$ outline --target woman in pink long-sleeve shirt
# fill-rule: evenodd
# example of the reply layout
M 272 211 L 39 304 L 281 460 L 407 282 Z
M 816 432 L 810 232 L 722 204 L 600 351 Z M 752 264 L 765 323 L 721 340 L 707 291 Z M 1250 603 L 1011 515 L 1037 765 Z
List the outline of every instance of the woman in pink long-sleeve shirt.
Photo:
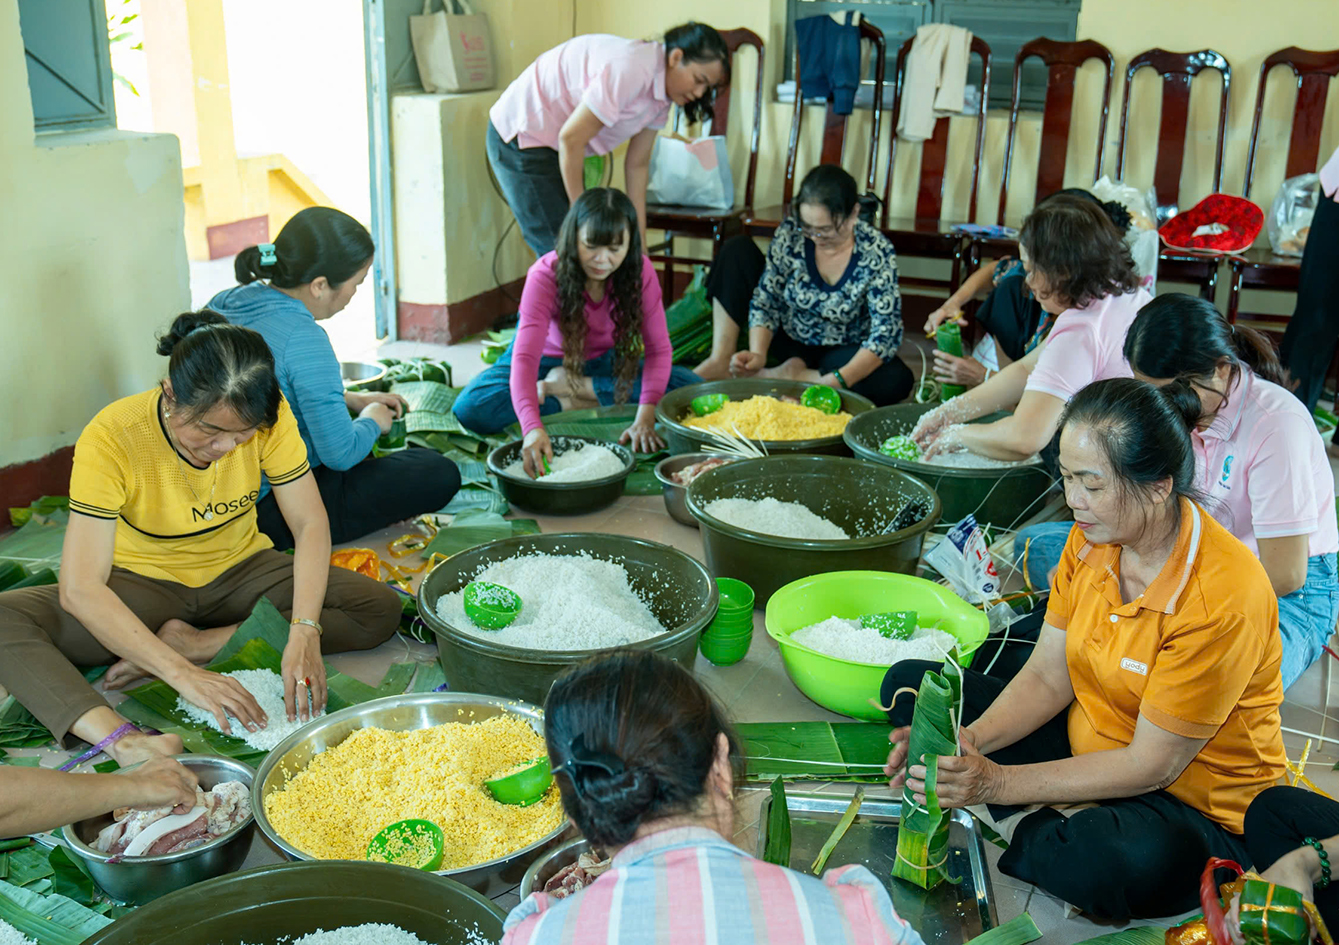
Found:
M 519 420 L 524 436 L 523 454 L 527 471 L 534 475 L 543 457 L 554 455 L 540 416 L 582 406 L 621 404 L 635 398 L 639 404 L 636 417 L 620 439 L 639 452 L 652 452 L 664 446 L 654 430 L 654 409 L 666 390 L 700 382 L 688 369 L 674 366 L 658 276 L 642 249 L 635 207 L 625 194 L 613 188 L 588 189 L 573 205 L 559 230 L 558 249 L 541 257 L 528 272 L 521 299 L 516 339 L 496 364 L 473 379 L 453 404 L 454 415 L 467 427 L 482 434 L 496 432 Z

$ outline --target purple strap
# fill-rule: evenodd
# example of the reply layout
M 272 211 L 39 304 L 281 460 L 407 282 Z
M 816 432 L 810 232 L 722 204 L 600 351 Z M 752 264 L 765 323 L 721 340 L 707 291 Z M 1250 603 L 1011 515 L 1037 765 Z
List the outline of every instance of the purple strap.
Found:
M 139 729 L 131 723 L 125 723 L 108 736 L 80 756 L 59 767 L 59 771 L 68 771 L 100 754 L 105 748 L 114 743 L 126 735 L 132 733 L 138 733 Z

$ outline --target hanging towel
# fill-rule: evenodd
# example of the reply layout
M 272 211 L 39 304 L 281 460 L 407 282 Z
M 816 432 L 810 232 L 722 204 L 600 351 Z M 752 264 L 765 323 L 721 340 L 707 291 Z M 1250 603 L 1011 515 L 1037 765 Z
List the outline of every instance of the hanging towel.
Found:
M 964 93 L 972 34 L 964 28 L 945 24 L 930 24 L 919 27 L 908 57 L 897 134 L 907 141 L 924 141 L 933 136 L 935 123 L 938 118 L 961 113 L 964 107 Z
M 839 115 L 849 115 L 853 111 L 856 92 L 860 82 L 861 66 L 859 15 L 848 11 L 844 15 L 808 17 L 795 21 L 800 74 L 800 87 L 806 99 L 816 97 L 831 98 L 834 110 Z

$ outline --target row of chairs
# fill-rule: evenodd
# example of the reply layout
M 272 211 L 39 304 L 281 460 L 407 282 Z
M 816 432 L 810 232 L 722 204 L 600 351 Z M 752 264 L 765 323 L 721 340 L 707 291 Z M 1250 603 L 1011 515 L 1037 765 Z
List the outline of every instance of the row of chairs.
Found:
M 984 258 L 1017 251 L 1012 241 L 985 238 L 967 239 L 953 232 L 943 213 L 950 120 L 937 120 L 932 138 L 920 145 L 909 144 L 892 134 L 885 165 L 881 226 L 901 255 L 947 260 L 953 265 L 948 279 L 906 277 L 904 285 L 950 291 Z M 1097 122 L 1095 176 L 1102 176 L 1115 61 L 1109 49 L 1094 40 L 1066 42 L 1040 38 L 1025 44 L 1016 55 L 997 222 L 1005 222 L 1020 110 L 1022 63 L 1033 57 L 1040 59 L 1048 74 L 1038 165 L 1031 201 L 1063 188 L 1078 70 L 1093 59 L 1106 69 Z M 1214 154 L 1213 190 L 1221 190 L 1231 68 L 1225 57 L 1211 49 L 1182 54 L 1154 48 L 1131 59 L 1125 70 L 1115 176 L 1121 179 L 1126 165 L 1132 82 L 1139 70 L 1150 68 L 1162 79 L 1161 112 L 1153 180 L 1159 225 L 1179 210 L 1192 80 L 1206 69 L 1218 71 L 1221 81 Z M 666 231 L 666 239 L 652 258 L 663 264 L 667 291 L 673 284 L 675 266 L 706 261 L 675 254 L 675 238 L 710 239 L 713 258 L 723 239 L 740 231 L 767 237 L 778 227 L 793 197 L 804 108 L 797 49 L 794 66 L 797 86 L 789 139 L 781 204 L 761 208 L 754 206 L 763 99 L 764 42 L 748 28 L 722 32 L 733 55 L 746 45 L 756 49 L 757 81 L 742 206 L 723 212 L 653 205 L 648 211 L 648 226 Z M 1242 195 L 1251 198 L 1267 82 L 1275 67 L 1286 66 L 1294 77 L 1298 91 L 1292 122 L 1285 177 L 1316 171 L 1329 82 L 1339 71 L 1339 50 L 1319 52 L 1290 47 L 1268 56 L 1261 64 Z M 859 26 L 862 42 L 869 45 L 874 97 L 868 142 L 848 142 L 849 116 L 837 115 L 829 99 L 824 116 L 819 163 L 864 162 L 866 190 L 875 191 L 885 78 L 885 41 L 881 30 L 864 20 Z M 1280 317 L 1240 311 L 1242 289 L 1297 290 L 1298 259 L 1274 256 L 1266 247 L 1229 258 L 1228 318 L 1235 322 L 1239 316 L 1279 327 Z M 1159 259 L 1159 279 L 1194 284 L 1205 298 L 1215 300 L 1220 264 L 1219 258 L 1165 250 Z M 990 45 L 974 36 L 970 52 L 980 62 L 981 88 L 971 165 L 968 221 L 976 220 L 991 64 Z M 920 148 L 920 166 L 913 217 L 890 217 L 898 148 Z M 894 71 L 891 122 L 896 130 L 912 39 L 900 46 Z M 717 95 L 712 125 L 715 134 L 727 134 L 731 95 L 728 87 Z M 1255 200 L 1267 206 L 1269 195 Z

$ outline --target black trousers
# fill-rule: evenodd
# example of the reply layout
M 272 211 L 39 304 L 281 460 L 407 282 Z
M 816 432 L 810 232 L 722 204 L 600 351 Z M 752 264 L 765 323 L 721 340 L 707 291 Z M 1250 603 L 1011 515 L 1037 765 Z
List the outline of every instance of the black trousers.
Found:
M 1109 800 L 1068 817 L 1049 807 L 1023 817 L 998 865 L 1003 873 L 1039 887 L 1090 914 L 1118 922 L 1174 915 L 1198 907 L 1199 876 L 1209 856 L 1230 858 L 1245 866 L 1250 861 L 1243 837 L 1231 833 L 1163 790 L 1135 797 Z M 1000 765 L 1034 764 L 1071 757 L 1064 711 L 1029 736 L 988 756 Z M 974 722 L 1003 690 L 1008 681 L 970 669 L 964 671 L 963 724 Z M 926 670 L 938 670 L 942 664 L 925 661 L 905 661 L 891 666 L 881 688 L 884 706 L 901 686 L 918 687 Z M 910 724 L 915 701 L 904 694 L 888 715 L 895 727 Z M 1007 816 L 1013 809 L 992 804 L 991 813 L 998 817 Z
M 544 147 L 522 148 L 517 138 L 505 143 L 490 121 L 486 133 L 486 152 L 495 177 L 517 221 L 524 239 L 537 256 L 542 256 L 555 249 L 559 230 L 570 205 L 561 173 L 557 150 Z
M 1036 332 L 1042 316 L 1042 309 L 1025 285 L 1025 275 L 1018 273 L 1002 277 L 979 307 L 976 317 L 983 329 L 995 338 L 1000 349 L 1014 362 L 1026 354 L 1026 346 Z
M 343 472 L 319 465 L 313 470 L 330 522 L 332 542 L 336 544 L 355 540 L 390 524 L 440 509 L 446 505 L 460 488 L 460 473 L 454 462 L 431 449 L 413 447 L 379 458 L 370 458 Z M 293 547 L 293 537 L 271 491 L 257 505 L 258 529 L 273 541 L 277 550 L 284 551 Z
M 746 338 L 749 326 L 749 304 L 766 268 L 766 257 L 749 236 L 742 234 L 724 242 L 708 276 L 706 291 L 709 300 L 719 300 Z M 810 368 L 825 374 L 842 367 L 862 348 L 859 344 L 831 346 L 805 344 L 794 339 L 779 329 L 775 332 L 768 354 L 779 362 L 797 356 Z M 895 356 L 851 388 L 854 392 L 871 399 L 878 407 L 902 402 L 911 391 L 914 381 L 911 370 Z
M 1313 411 L 1322 392 L 1326 374 L 1339 340 L 1339 260 L 1339 204 L 1321 191 L 1301 264 L 1295 310 L 1287 325 L 1280 349 L 1280 360 L 1299 384 L 1296 395 Z
M 1322 841 L 1339 834 L 1339 803 L 1308 790 L 1278 785 L 1263 792 L 1250 804 L 1245 819 L 1245 839 L 1255 870 L 1262 871 L 1269 868 L 1282 856 L 1301 846 L 1305 837 L 1312 837 Z M 1339 928 L 1339 874 L 1328 887 L 1315 890 L 1315 903 L 1330 931 Z

